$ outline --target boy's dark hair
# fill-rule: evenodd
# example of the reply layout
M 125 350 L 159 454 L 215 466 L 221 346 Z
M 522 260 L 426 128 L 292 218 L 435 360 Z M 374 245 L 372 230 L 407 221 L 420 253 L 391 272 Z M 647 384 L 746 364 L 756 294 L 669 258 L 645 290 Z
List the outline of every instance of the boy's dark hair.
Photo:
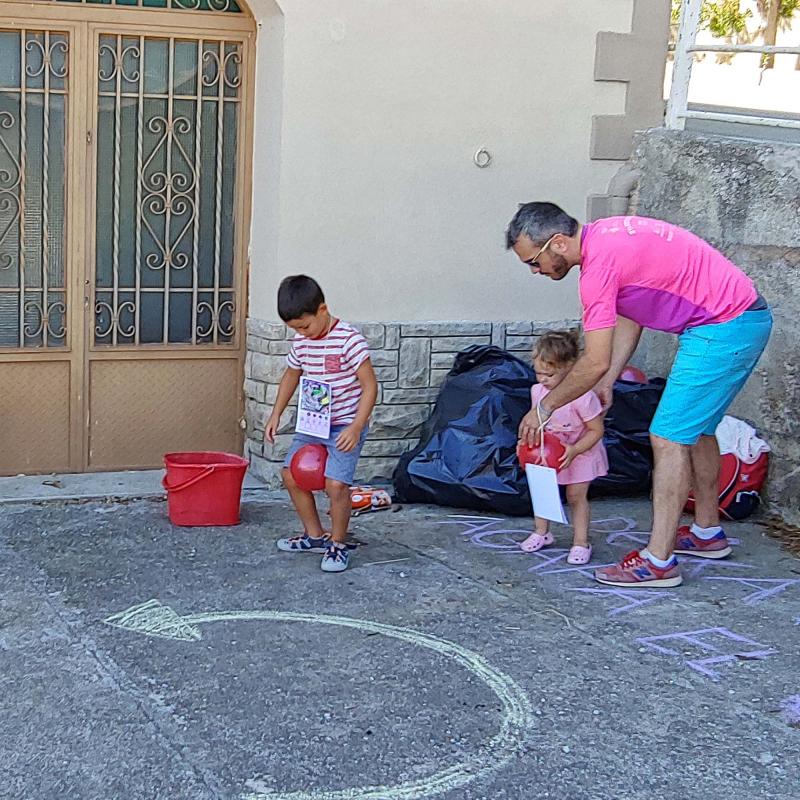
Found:
M 325 301 L 324 295 L 320 286 L 313 278 L 305 275 L 295 275 L 284 278 L 279 286 L 277 303 L 279 316 L 285 322 L 299 319 L 307 314 L 314 315 Z

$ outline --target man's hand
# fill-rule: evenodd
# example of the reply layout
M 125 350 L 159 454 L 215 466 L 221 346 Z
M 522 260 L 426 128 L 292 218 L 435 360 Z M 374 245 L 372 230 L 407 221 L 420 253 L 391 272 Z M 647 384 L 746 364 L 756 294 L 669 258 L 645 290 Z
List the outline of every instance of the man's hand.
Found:
M 342 452 L 350 452 L 357 444 L 360 438 L 363 428 L 354 423 L 352 423 L 340 432 L 336 440 L 336 448 Z
M 606 412 L 611 407 L 613 400 L 613 383 L 603 379 L 595 386 L 594 391 L 601 403 L 603 412 Z
M 274 444 L 275 440 L 275 435 L 277 434 L 280 423 L 280 415 L 277 416 L 273 413 L 267 421 L 264 432 L 264 439 L 271 444 Z
M 564 469 L 570 466 L 576 456 L 581 453 L 575 445 L 565 445 L 565 451 L 559 462 L 559 469 Z
M 531 447 L 539 444 L 539 431 L 543 424 L 549 419 L 550 415 L 547 411 L 541 408 L 541 404 L 534 408 L 524 416 L 520 424 L 518 434 L 519 441 Z

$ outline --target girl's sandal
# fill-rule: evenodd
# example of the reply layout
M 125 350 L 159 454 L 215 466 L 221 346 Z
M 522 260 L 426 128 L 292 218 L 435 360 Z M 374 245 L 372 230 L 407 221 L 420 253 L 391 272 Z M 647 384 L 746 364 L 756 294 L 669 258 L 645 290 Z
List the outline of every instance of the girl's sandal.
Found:
M 535 552 L 554 543 L 554 537 L 549 531 L 545 534 L 533 533 L 522 542 L 519 545 L 521 550 L 530 553 Z
M 567 559 L 567 563 L 571 565 L 585 565 L 591 560 L 592 550 L 591 544 L 587 546 L 573 545 L 570 550 Z

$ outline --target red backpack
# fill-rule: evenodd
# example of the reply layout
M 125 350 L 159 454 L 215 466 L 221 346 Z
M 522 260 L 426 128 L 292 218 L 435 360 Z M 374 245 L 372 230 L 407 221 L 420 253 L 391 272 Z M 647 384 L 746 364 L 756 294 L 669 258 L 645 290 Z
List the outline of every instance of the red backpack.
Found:
M 766 479 L 769 460 L 767 452 L 760 454 L 754 463 L 748 464 L 742 461 L 733 453 L 721 454 L 719 485 L 719 511 L 725 518 L 733 520 L 742 520 L 756 511 L 760 503 L 760 495 Z M 686 506 L 688 512 L 694 512 L 694 496 L 690 493 Z

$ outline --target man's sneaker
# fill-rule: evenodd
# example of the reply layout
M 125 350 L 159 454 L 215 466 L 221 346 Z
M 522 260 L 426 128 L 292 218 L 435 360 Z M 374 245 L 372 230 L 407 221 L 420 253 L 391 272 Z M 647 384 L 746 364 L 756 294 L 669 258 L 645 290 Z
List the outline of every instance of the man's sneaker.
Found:
M 305 534 L 288 538 L 280 538 L 276 543 L 279 550 L 289 552 L 325 553 L 328 546 L 329 537 L 325 536 L 313 538 Z
M 595 572 L 595 579 L 602 584 L 629 588 L 638 586 L 660 588 L 676 587 L 682 583 L 682 578 L 677 560 L 672 556 L 667 567 L 659 568 L 638 551 L 630 551 L 618 564 L 607 567 L 598 568 Z
M 340 546 L 333 542 L 329 542 L 321 561 L 321 569 L 326 572 L 341 572 L 347 569 L 349 558 L 349 550 L 345 545 Z
M 683 554 L 706 558 L 715 559 L 723 558 L 731 554 L 732 550 L 723 529 L 709 539 L 702 539 L 692 532 L 690 526 L 680 526 L 677 531 L 675 553 Z

